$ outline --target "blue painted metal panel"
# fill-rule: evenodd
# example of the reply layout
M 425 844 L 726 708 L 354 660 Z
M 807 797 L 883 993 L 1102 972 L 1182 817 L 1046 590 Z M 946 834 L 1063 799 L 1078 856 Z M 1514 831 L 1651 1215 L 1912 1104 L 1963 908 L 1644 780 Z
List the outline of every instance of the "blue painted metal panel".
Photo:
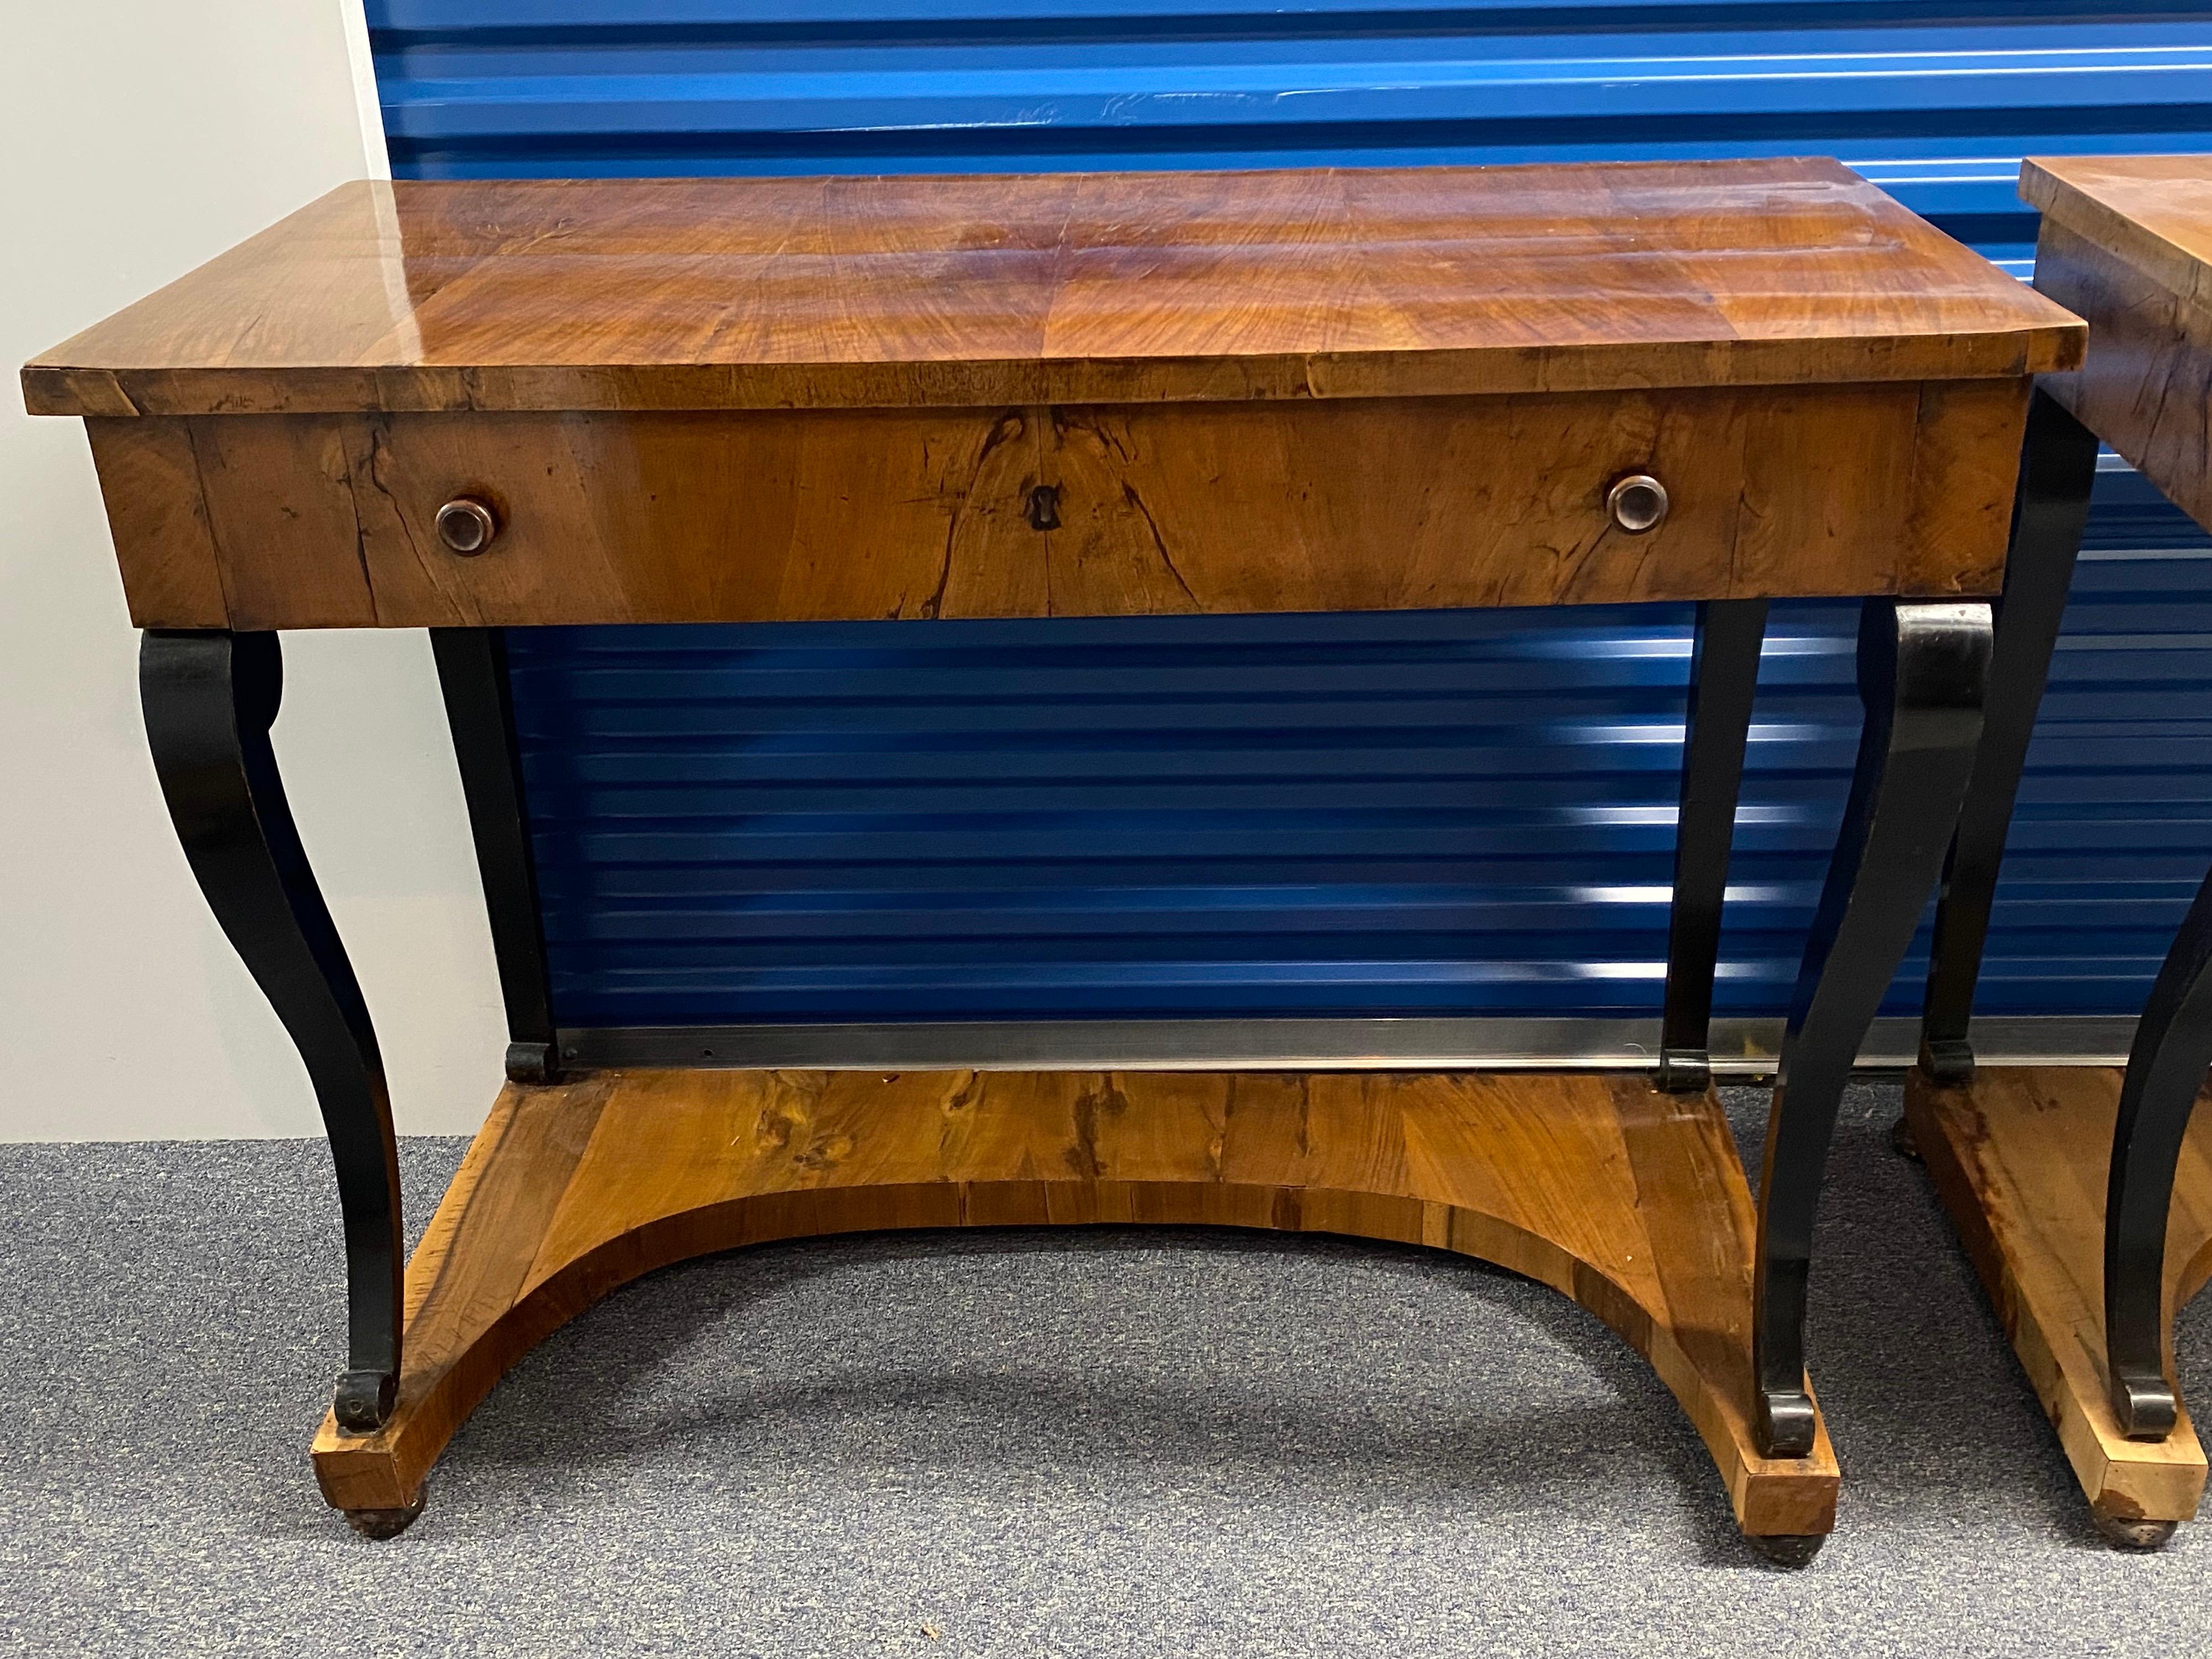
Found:
M 1452 615 L 536 631 L 514 636 L 516 687 L 559 1013 L 564 1024 L 1156 1015 L 1651 1012 L 1657 1000 L 1689 617 L 1683 607 Z M 2021 153 L 2212 149 L 2212 8 L 1890 0 L 1595 6 L 1548 0 L 369 0 L 369 21 L 396 172 L 417 177 L 1516 161 L 1833 153 L 1984 252 L 2024 272 L 2034 233 L 2012 186 Z M 1990 1012 L 2133 1012 L 2212 848 L 2211 544 L 2126 473 L 2106 476 L 2024 792 L 1981 1004 Z M 1840 805 L 1856 730 L 1847 606 L 1778 607 L 1763 678 L 1718 995 L 1724 1012 L 1780 1010 Z M 1915 952 L 1891 1000 L 1908 1011 L 1925 962 Z

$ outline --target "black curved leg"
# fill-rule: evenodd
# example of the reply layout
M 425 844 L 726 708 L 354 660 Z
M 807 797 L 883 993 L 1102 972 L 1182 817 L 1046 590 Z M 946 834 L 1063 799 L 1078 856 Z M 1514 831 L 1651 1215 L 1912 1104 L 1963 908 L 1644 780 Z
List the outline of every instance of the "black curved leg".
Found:
M 2165 1369 L 2164 1262 L 2167 1224 L 2179 1152 L 2197 1098 L 2212 1061 L 2212 885 L 2208 875 L 2162 965 L 2135 1036 L 2119 1102 L 2107 1188 L 2104 1271 L 2108 1385 L 2122 1431 L 2130 1438 L 2161 1440 L 2176 1426 L 2179 1407 Z
M 282 660 L 275 634 L 149 631 L 143 636 L 140 672 L 142 700 L 150 748 L 167 803 L 195 877 L 223 930 L 267 997 L 305 1061 L 326 1127 L 337 1175 L 349 1276 L 349 1360 L 335 1391 L 335 1413 L 342 1428 L 367 1433 L 389 1416 L 399 1373 L 403 1245 L 394 1137 L 382 1064 L 365 1004 L 294 826 L 268 736 L 282 696 Z
M 1698 605 L 1690 683 L 1671 904 L 1658 1085 L 1669 1092 L 1699 1092 L 1711 1083 L 1709 1033 L 1722 915 L 1739 793 L 1768 609 L 1765 599 L 1710 601 Z
M 1917 927 L 1950 842 L 1978 737 L 1991 642 L 1991 610 L 1986 603 L 1925 604 L 1869 599 L 1863 609 L 1858 643 L 1858 685 L 1866 715 L 1850 794 L 1794 992 L 1771 1103 L 1759 1196 L 1753 1309 L 1756 1436 L 1766 1455 L 1803 1455 L 1812 1449 L 1815 1419 L 1804 1372 L 1802 1332 L 1814 1220 L 1828 1142 L 1857 1050 Z
M 506 1075 L 517 1083 L 540 1085 L 557 1080 L 559 1060 L 538 890 L 515 734 L 504 635 L 501 629 L 450 628 L 428 629 L 448 716 L 483 883 L 510 1037 L 506 1057 Z
M 1984 729 L 1957 831 L 1946 864 L 1936 923 L 1920 1047 L 1919 1066 L 1936 1083 L 1953 1085 L 1972 1080 L 1974 1062 L 1967 1032 L 1996 887 L 2015 799 L 2087 515 L 2098 450 L 2097 437 L 2045 392 L 2032 396 L 2003 591 L 1998 605 Z

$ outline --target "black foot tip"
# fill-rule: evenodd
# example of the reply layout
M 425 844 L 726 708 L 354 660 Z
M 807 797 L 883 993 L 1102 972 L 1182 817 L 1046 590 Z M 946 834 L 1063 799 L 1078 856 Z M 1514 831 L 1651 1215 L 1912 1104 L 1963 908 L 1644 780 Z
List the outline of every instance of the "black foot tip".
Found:
M 1711 1074 L 1709 1057 L 1705 1050 L 1662 1049 L 1656 1079 L 1656 1087 L 1662 1091 L 1676 1094 L 1704 1092 L 1711 1084 Z
M 427 1483 L 410 1505 L 400 1508 L 349 1510 L 343 1512 L 348 1523 L 355 1532 L 365 1538 L 379 1540 L 392 1539 L 404 1532 L 423 1512 L 427 1497 Z
M 1804 1567 L 1812 1561 L 1826 1540 L 1827 1534 L 1745 1534 L 1745 1540 L 1755 1553 L 1775 1565 L 1793 1569 Z
M 551 1043 L 516 1042 L 509 1043 L 505 1055 L 505 1073 L 509 1080 L 526 1085 L 548 1085 L 560 1081 L 560 1070 L 556 1048 Z
M 1810 1397 L 1805 1393 L 1761 1392 L 1758 1403 L 1755 1437 L 1761 1456 L 1771 1458 L 1796 1458 L 1810 1455 L 1815 1441 L 1816 1417 Z
M 2106 1541 L 2119 1550 L 2144 1553 L 2161 1548 L 2172 1537 L 2178 1525 L 2177 1522 L 2135 1519 L 2093 1514 L 2094 1524 Z
M 387 1420 L 396 1401 L 397 1378 L 390 1373 L 355 1370 L 343 1374 L 335 1387 L 332 1410 L 338 1426 L 343 1432 L 358 1435 L 372 1434 Z
M 1895 1120 L 1889 1132 L 1889 1143 L 1893 1152 L 1913 1162 L 1924 1162 L 1917 1140 L 1908 1118 L 1901 1115 Z
M 2117 1378 L 2112 1391 L 2112 1404 L 2123 1433 L 2132 1441 L 2157 1442 L 2165 1440 L 2178 1425 L 2179 1414 L 2179 1401 L 2163 1377 Z
M 1970 1043 L 1964 1040 L 1923 1041 L 1917 1058 L 1918 1069 L 1933 1084 L 1942 1088 L 1962 1087 L 1973 1082 L 1977 1063 Z

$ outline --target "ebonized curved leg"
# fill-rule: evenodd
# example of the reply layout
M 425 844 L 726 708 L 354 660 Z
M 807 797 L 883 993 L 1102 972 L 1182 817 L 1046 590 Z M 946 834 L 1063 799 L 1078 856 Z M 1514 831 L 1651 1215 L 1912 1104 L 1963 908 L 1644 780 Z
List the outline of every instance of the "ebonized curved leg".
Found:
M 2107 1188 L 2104 1258 L 2105 1318 L 2109 1390 L 2122 1431 L 2130 1438 L 2163 1440 L 2176 1425 L 2179 1407 L 2165 1367 L 2164 1261 L 2177 1164 L 2193 1108 L 2212 1063 L 2212 876 L 2207 876 L 2162 965 L 2135 1036 L 2118 1104 Z
M 1944 873 L 1935 929 L 1919 1054 L 1920 1067 L 1932 1080 L 1949 1086 L 1972 1079 L 1974 1061 L 1968 1039 L 1969 1022 L 2009 823 L 2087 519 L 2096 463 L 2098 438 L 2048 394 L 2039 391 L 2032 397 L 2002 595 L 1998 604 L 1984 730 Z
M 381 1060 L 364 1000 L 299 840 L 268 737 L 282 697 L 282 659 L 275 634 L 151 631 L 142 639 L 141 693 L 149 746 L 170 813 L 195 876 L 216 916 L 299 1049 L 316 1092 L 337 1168 L 349 1277 L 349 1363 L 334 1391 L 338 1423 L 353 1432 L 370 1432 L 391 1414 L 399 1370 L 402 1240 L 395 1141 Z
M 1815 1416 L 1805 1376 L 1802 1332 L 1814 1221 L 1828 1142 L 1857 1050 L 1910 942 L 1949 845 L 1978 741 L 1991 644 L 1990 607 L 1985 603 L 1923 604 L 1869 599 L 1863 609 L 1858 642 L 1858 684 L 1866 715 L 1850 794 L 1792 999 L 1771 1110 L 1759 1197 L 1753 1320 L 1759 1448 L 1769 1455 L 1802 1455 L 1813 1445 Z
M 534 864 L 516 741 L 504 633 L 500 629 L 429 629 L 484 890 L 510 1039 L 506 1056 L 506 1074 L 515 1082 L 544 1084 L 558 1080 L 559 1060 Z
M 1669 1092 L 1698 1092 L 1710 1085 L 1709 1031 L 1723 908 L 1741 782 L 1768 609 L 1765 599 L 1708 601 L 1698 605 L 1690 683 L 1670 915 L 1658 1085 Z

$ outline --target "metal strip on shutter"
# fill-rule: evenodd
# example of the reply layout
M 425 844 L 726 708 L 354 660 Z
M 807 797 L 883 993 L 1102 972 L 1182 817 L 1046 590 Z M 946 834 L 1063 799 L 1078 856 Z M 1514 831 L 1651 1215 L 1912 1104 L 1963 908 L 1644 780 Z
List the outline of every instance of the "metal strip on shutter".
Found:
M 521 631 L 512 658 L 560 1021 L 568 1025 L 1229 1016 L 1652 1013 L 1657 1003 L 1689 613 L 1653 608 L 1480 614 Z M 2121 10 L 2032 3 L 1578 5 L 1412 0 L 1385 7 L 1248 0 L 369 0 L 370 25 L 396 173 L 411 177 L 1459 161 L 1834 153 L 1953 232 L 2024 272 L 2034 224 L 2012 192 L 2021 153 L 2212 149 L 2212 8 Z M 2133 1013 L 2212 846 L 2212 543 L 2122 471 L 2106 475 L 2023 793 L 1980 1006 L 1997 1013 Z M 1765 665 L 1717 995 L 1723 1012 L 1780 1012 L 1840 805 L 1856 729 L 1847 606 L 1778 606 Z M 1916 950 L 1890 1000 L 1910 1009 L 1925 961 Z

